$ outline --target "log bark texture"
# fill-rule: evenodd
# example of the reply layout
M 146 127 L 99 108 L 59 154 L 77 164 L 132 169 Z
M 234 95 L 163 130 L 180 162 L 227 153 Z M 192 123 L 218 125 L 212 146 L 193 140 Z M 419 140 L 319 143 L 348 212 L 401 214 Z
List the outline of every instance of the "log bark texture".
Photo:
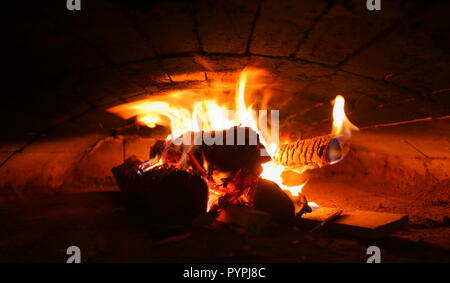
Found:
M 274 158 L 275 163 L 282 165 L 289 168 L 296 169 L 303 167 L 322 167 L 337 161 L 343 157 L 343 151 L 342 144 L 339 139 L 340 138 L 330 135 L 326 135 L 324 136 L 320 136 L 308 139 L 303 139 L 290 143 L 281 145 L 278 149 Z
M 127 201 L 129 208 L 136 210 L 146 218 L 150 222 L 154 224 L 181 224 L 190 225 L 196 217 L 205 213 L 207 204 L 208 194 L 207 186 L 200 176 L 184 170 L 180 170 L 172 167 L 156 167 L 142 173 L 138 171 L 139 165 L 143 163 L 134 156 L 127 159 L 122 165 L 112 168 L 112 172 L 122 193 Z

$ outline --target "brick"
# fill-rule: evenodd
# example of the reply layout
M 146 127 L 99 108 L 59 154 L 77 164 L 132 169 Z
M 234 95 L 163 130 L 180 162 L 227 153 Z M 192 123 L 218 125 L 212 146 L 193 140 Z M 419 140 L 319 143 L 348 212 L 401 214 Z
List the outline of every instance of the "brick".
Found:
M 217 1 L 195 0 L 195 7 L 197 11 L 198 23 L 198 29 L 200 36 L 200 40 L 203 46 L 204 51 L 215 53 L 226 53 L 241 54 L 245 51 L 252 27 L 252 23 L 256 13 L 257 4 L 256 0 L 241 1 L 233 0 L 229 1 L 219 0 Z
M 396 75 L 406 70 L 410 67 L 420 62 L 424 62 L 425 57 L 429 57 L 429 54 L 423 53 L 424 47 L 425 35 L 423 32 L 417 33 L 413 36 L 407 36 L 411 32 L 406 25 L 401 25 L 393 32 L 385 38 L 369 47 L 349 60 L 347 64 L 343 66 L 343 69 L 356 73 L 376 78 L 383 79 L 386 75 L 391 74 Z
M 321 82 L 330 81 L 331 75 L 335 73 L 335 70 L 321 66 L 317 64 L 303 62 L 287 61 L 280 65 L 278 69 L 278 74 L 280 78 L 291 81 L 304 82 Z
M 105 53 L 112 62 L 123 62 L 132 61 L 140 59 L 152 57 L 155 55 L 149 43 L 144 40 L 144 39 L 133 26 L 134 25 L 131 20 L 118 5 L 109 1 L 92 1 L 85 4 L 84 10 L 88 12 L 81 13 L 70 22 L 72 31 L 78 36 L 93 46 L 101 53 Z
M 242 69 L 246 66 L 246 62 L 247 60 L 240 57 L 221 56 L 219 55 L 217 56 L 194 56 L 194 60 L 200 65 L 204 67 L 207 71 L 213 72 L 228 71 L 238 71 Z
M 102 100 L 109 96 L 114 96 L 118 97 L 143 90 L 140 86 L 135 83 L 136 78 L 132 79 L 128 75 L 121 73 L 114 69 L 108 68 L 97 70 L 83 73 L 77 86 L 79 97 L 78 99 L 92 103 Z
M 79 152 L 39 153 L 16 153 L 5 165 L 0 168 L 0 186 L 18 189 L 33 189 L 42 188 L 45 190 L 49 191 L 57 189 L 63 185 L 67 176 L 70 175 L 70 171 L 80 154 Z
M 103 136 L 96 134 L 91 135 L 79 136 L 72 137 L 74 136 L 65 137 L 61 136 L 51 138 L 49 137 L 41 139 L 24 148 L 23 153 L 41 153 L 46 154 L 66 153 L 68 152 L 81 154 Z
M 365 78 L 342 72 L 336 72 L 330 78 L 330 85 L 334 90 L 331 94 L 341 94 L 345 97 L 351 98 L 355 100 L 359 99 L 361 96 L 366 95 L 377 99 L 381 101 L 389 101 L 393 103 L 398 102 L 410 97 L 412 95 L 407 91 L 391 85 L 387 84 L 382 81 L 378 81 Z
M 288 63 L 290 61 L 284 60 L 286 59 L 272 58 L 260 56 L 251 56 L 248 61 L 247 65 L 246 66 L 260 69 L 264 69 L 274 74 L 277 74 L 278 70 L 279 67 L 283 65 Z
M 224 85 L 231 90 L 233 90 L 239 78 L 239 73 L 237 72 L 207 72 L 207 76 L 209 81 L 214 82 L 218 82 Z M 214 87 L 214 85 L 211 86 Z
M 111 172 L 111 168 L 119 165 L 123 163 L 123 140 L 119 138 L 106 137 L 99 142 L 95 147 L 85 154 L 74 170 L 75 180 L 67 180 L 68 183 L 74 182 L 78 186 L 82 188 L 88 188 L 97 187 L 101 188 L 106 187 L 115 187 L 115 180 Z
M 294 115 L 307 125 L 311 120 L 317 122 L 330 117 L 331 113 L 329 106 L 330 99 L 334 98 L 334 90 L 330 79 L 334 71 L 316 64 L 298 62 L 286 61 L 278 67 L 276 74 L 276 80 L 272 84 L 273 86 L 271 90 L 274 94 L 270 102 L 281 110 L 281 121 L 286 117 Z M 307 110 L 313 108 L 312 112 Z M 319 104 L 319 107 L 314 107 Z
M 370 150 L 370 151 L 402 156 L 406 158 L 423 158 L 424 156 L 413 147 L 417 148 L 429 157 L 442 158 L 450 158 L 450 152 L 441 150 L 445 147 L 445 141 L 450 138 L 450 124 L 444 120 L 437 120 L 435 121 L 430 121 L 418 122 L 410 124 L 364 130 L 353 139 L 352 143 Z
M 368 43 L 392 24 L 397 19 L 401 17 L 402 13 L 398 3 L 383 3 L 383 9 L 382 13 L 378 13 L 367 10 L 366 1 L 353 0 L 335 3 L 329 12 L 322 18 L 311 32 L 309 36 L 301 47 L 297 55 L 298 58 L 305 59 L 331 65 L 335 65 L 339 63 L 359 48 Z
M 163 68 L 170 76 L 173 82 L 196 81 L 205 81 L 205 68 L 197 63 L 194 58 L 188 57 L 184 57 L 182 58 L 176 58 L 164 59 L 162 63 Z
M 135 15 L 138 20 L 139 29 L 148 37 L 158 54 L 169 54 L 176 53 L 197 52 L 199 48 L 196 35 L 194 31 L 194 20 L 190 2 L 180 1 L 167 1 L 165 2 L 155 3 L 151 8 L 146 11 L 141 11 Z
M 446 83 L 449 79 L 448 63 L 450 59 L 446 50 L 444 41 L 448 36 L 446 21 L 448 7 L 449 3 L 439 2 L 426 9 L 419 10 L 413 19 L 407 19 L 401 22 L 396 29 L 386 37 L 372 45 L 349 60 L 343 69 L 360 74 L 372 77 L 383 78 L 415 90 L 421 92 L 428 92 L 431 90 L 442 88 L 447 88 Z M 407 3 L 411 6 L 415 3 Z M 430 30 L 434 31 L 430 35 Z
M 428 95 L 436 90 L 445 89 L 449 88 L 450 74 L 450 56 L 443 55 L 436 59 L 431 59 L 420 64 L 412 63 L 411 67 L 407 69 L 403 69 L 399 72 L 395 74 L 388 80 L 398 85 L 406 87 L 421 94 Z M 437 74 L 435 75 L 429 75 L 431 74 Z
M 135 155 L 140 159 L 144 161 L 149 159 L 149 154 L 151 146 L 155 143 L 156 139 L 151 138 L 131 137 L 127 137 L 124 142 L 125 147 L 124 148 L 125 152 L 124 153 L 124 158 L 126 159 L 133 155 Z
M 256 24 L 252 43 L 249 51 L 254 54 L 261 54 L 275 56 L 288 56 L 295 52 L 298 43 L 305 35 L 305 33 L 310 27 L 326 5 L 326 1 L 290 0 L 286 1 L 268 0 L 263 2 L 261 9 L 261 14 Z
M 128 122 L 117 116 L 107 111 L 107 108 L 99 108 L 98 110 L 87 113 L 74 120 L 69 124 L 61 125 L 58 129 L 59 133 L 54 134 L 58 136 L 63 136 L 70 135 L 70 133 L 80 135 L 93 134 L 100 134 L 106 136 L 110 135 L 115 129 L 120 128 L 127 124 Z
M 143 88 L 153 84 L 168 83 L 169 80 L 166 74 L 159 61 L 155 60 L 143 62 L 138 62 L 124 65 L 117 68 L 117 72 L 119 76 L 123 79 Z
M 381 102 L 372 98 L 368 96 L 363 96 L 356 101 L 349 117 L 352 122 L 359 127 L 388 123 L 411 120 L 413 119 L 422 118 L 423 114 L 422 115 L 418 113 L 407 108 L 404 108 L 394 104 Z

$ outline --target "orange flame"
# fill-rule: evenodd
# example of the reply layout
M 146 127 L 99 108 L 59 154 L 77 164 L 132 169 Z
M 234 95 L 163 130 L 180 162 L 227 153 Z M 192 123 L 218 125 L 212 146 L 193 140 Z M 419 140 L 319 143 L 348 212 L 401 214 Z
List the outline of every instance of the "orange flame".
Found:
M 358 131 L 358 128 L 350 122 L 346 115 L 345 110 L 345 100 L 343 96 L 337 95 L 334 101 L 333 112 L 332 110 L 333 115 L 332 134 L 336 136 L 344 136 L 350 138 L 352 131 Z
M 108 109 L 108 111 L 117 115 L 125 119 L 136 117 L 138 122 L 152 128 L 158 125 L 170 127 L 173 138 L 179 137 L 184 133 L 191 131 L 203 131 L 224 130 L 236 126 L 249 127 L 257 131 L 258 121 L 253 105 L 246 106 L 246 94 L 252 92 L 252 88 L 246 84 L 249 79 L 263 73 L 263 70 L 253 69 L 249 69 L 242 72 L 235 91 L 236 94 L 233 100 L 229 94 L 233 90 L 231 85 L 218 82 L 213 82 L 209 89 L 189 89 L 174 91 L 154 96 L 152 98 L 124 104 Z M 269 138 L 265 136 L 266 140 Z
M 332 135 L 340 137 L 343 141 L 350 138 L 353 131 L 358 131 L 358 128 L 352 124 L 346 116 L 344 107 L 345 105 L 345 100 L 343 96 L 337 95 L 335 99 L 332 114 L 333 114 Z M 305 186 L 306 182 L 300 185 L 294 186 L 287 186 L 283 184 L 281 176 L 282 172 L 286 169 L 281 165 L 277 165 L 272 161 L 263 164 L 263 171 L 260 176 L 265 179 L 270 180 L 276 183 L 284 190 L 289 191 L 291 196 L 295 197 L 299 195 L 302 191 L 303 187 Z M 271 156 L 276 152 L 276 145 L 274 148 L 274 144 L 270 144 L 268 151 Z M 317 203 L 311 202 L 307 203 L 312 207 L 318 207 Z

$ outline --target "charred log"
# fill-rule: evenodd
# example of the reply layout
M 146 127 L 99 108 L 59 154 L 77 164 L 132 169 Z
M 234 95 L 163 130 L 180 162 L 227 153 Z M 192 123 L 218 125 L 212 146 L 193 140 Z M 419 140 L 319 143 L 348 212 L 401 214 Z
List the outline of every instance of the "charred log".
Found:
M 193 153 L 198 161 L 202 164 L 206 163 L 209 170 L 230 171 L 237 171 L 242 169 L 257 174 L 261 172 L 261 164 L 270 160 L 270 157 L 260 155 L 264 147 L 260 141 L 257 133 L 253 130 L 247 127 L 233 127 L 227 130 L 204 132 L 187 132 L 182 136 L 177 138 L 165 147 L 165 141 L 158 141 L 150 150 L 150 158 L 157 156 L 161 157 L 164 163 L 171 163 L 175 164 L 183 157 L 183 153 Z
M 293 223 L 295 218 L 295 210 L 294 205 L 289 196 L 275 183 L 264 179 L 260 179 L 254 195 L 254 206 L 253 208 L 267 212 L 272 214 L 272 219 L 277 222 L 289 225 Z
M 130 209 L 138 209 L 140 214 L 144 214 L 151 223 L 160 224 L 191 224 L 196 217 L 206 213 L 208 198 L 208 189 L 206 184 L 200 176 L 172 166 L 158 166 L 145 171 L 141 171 L 142 161 L 134 157 L 130 157 L 121 165 L 111 169 Z M 274 182 L 258 178 L 252 174 L 236 174 L 237 180 L 230 180 L 226 185 L 230 191 L 221 197 L 217 205 L 213 210 L 221 211 L 230 205 L 242 205 L 263 211 L 271 214 L 273 221 L 289 225 L 293 223 L 295 212 L 294 205 L 287 194 Z
M 140 209 L 148 218 L 151 223 L 160 224 L 184 224 L 189 225 L 198 216 L 206 213 L 208 192 L 206 183 L 198 175 L 174 168 L 161 166 L 153 168 L 143 173 L 138 170 L 142 161 L 132 157 L 126 160 L 124 164 L 112 168 L 112 172 L 115 177 L 120 189 L 124 194 L 130 207 Z

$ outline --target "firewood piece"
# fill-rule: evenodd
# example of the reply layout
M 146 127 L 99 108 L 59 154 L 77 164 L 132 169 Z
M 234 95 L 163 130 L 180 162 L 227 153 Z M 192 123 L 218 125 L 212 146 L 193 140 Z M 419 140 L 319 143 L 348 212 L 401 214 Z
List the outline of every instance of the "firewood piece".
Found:
M 150 149 L 149 155 L 149 159 L 160 158 L 163 152 L 166 145 L 166 141 L 162 140 L 157 140 Z
M 218 209 L 219 212 L 225 210 L 229 205 L 248 206 L 257 210 L 271 214 L 273 222 L 278 224 L 290 226 L 294 223 L 295 212 L 294 205 L 289 196 L 275 183 L 264 179 L 258 178 L 256 181 L 255 186 L 252 186 L 249 190 L 245 190 L 244 195 L 238 194 L 235 196 L 235 193 L 230 193 L 228 197 L 223 197 L 219 200 L 218 207 L 221 209 Z M 248 201 L 244 205 L 237 201 L 236 202 L 236 196 L 242 197 Z M 247 185 L 242 187 L 247 188 Z M 235 192 L 239 193 L 238 190 Z
M 265 148 L 260 142 L 258 134 L 250 128 L 246 127 L 232 127 L 226 130 L 203 132 L 188 132 L 177 138 L 171 143 L 166 146 L 164 141 L 159 141 L 150 148 L 150 157 L 159 156 L 163 156 L 163 162 L 168 162 L 177 163 L 177 160 L 172 160 L 178 155 L 180 159 L 183 153 L 193 152 L 200 163 L 203 163 L 202 156 L 210 166 L 222 171 L 236 171 L 243 169 L 253 172 L 259 175 L 262 169 L 261 164 L 270 160 L 270 157 L 261 155 L 261 150 Z M 218 144 L 206 144 L 204 136 L 207 135 L 217 139 Z M 164 152 L 169 150 L 169 154 Z
M 336 208 L 320 207 L 319 208 L 315 208 L 311 213 L 304 214 L 302 218 L 302 222 L 304 222 L 304 224 L 317 224 L 321 223 L 326 220 L 337 212 L 342 212 L 342 210 Z
M 264 179 L 260 179 L 254 195 L 254 208 L 272 214 L 273 220 L 276 222 L 285 224 L 292 225 L 295 220 L 295 210 L 294 205 L 289 196 L 275 183 Z
M 326 225 L 326 224 L 336 220 L 341 216 L 343 211 L 341 210 L 335 210 L 334 212 L 330 214 L 320 223 L 311 230 L 311 232 L 315 232 L 319 230 Z
M 218 144 L 209 145 L 205 144 L 202 145 L 202 151 L 208 164 L 221 171 L 237 171 L 243 169 L 254 173 L 258 175 L 262 172 L 261 164 L 270 160 L 269 157 L 261 155 L 261 151 L 264 147 L 260 142 L 258 134 L 250 128 L 246 127 L 233 127 L 229 129 L 221 131 L 214 131 L 210 134 L 214 137 L 219 134 L 223 137 L 223 141 L 222 145 Z M 231 145 L 227 143 L 226 137 L 231 135 L 234 138 Z M 242 139 L 238 136 L 244 134 L 246 135 Z
M 295 209 L 295 217 L 298 219 L 302 217 L 305 213 L 310 213 L 312 212 L 312 208 L 308 205 L 308 202 L 305 195 L 301 193 L 297 196 L 293 197 L 291 197 L 293 201 Z
M 344 155 L 344 144 L 339 140 L 341 138 L 330 135 L 325 135 L 312 138 L 299 140 L 295 142 L 281 145 L 276 152 L 274 159 L 275 163 L 280 164 L 286 167 L 294 169 L 305 167 L 322 167 L 340 160 Z
M 122 192 L 127 196 L 132 193 L 135 189 L 136 183 L 139 176 L 137 173 L 139 168 L 143 161 L 139 159 L 134 155 L 126 159 L 123 164 L 112 168 L 111 170 L 116 180 L 116 182 L 119 187 L 121 192 Z
M 127 200 L 130 208 L 136 208 L 140 209 L 142 214 L 145 214 L 149 221 L 156 224 L 191 224 L 194 218 L 206 212 L 208 193 L 207 185 L 200 176 L 181 170 L 171 167 L 156 167 L 142 173 L 137 170 L 139 161 L 134 158 L 129 158 L 124 164 L 112 168 L 112 171 L 120 188 Z
M 391 213 L 367 211 L 356 210 L 354 211 L 345 212 L 336 219 L 323 226 L 322 230 L 333 232 L 364 238 L 374 239 L 387 236 L 398 230 L 402 229 L 408 225 L 408 216 L 403 214 L 395 214 Z M 309 214 L 305 214 L 299 221 L 300 225 L 308 227 L 314 227 L 321 223 L 339 210 L 338 209 L 321 207 Z

